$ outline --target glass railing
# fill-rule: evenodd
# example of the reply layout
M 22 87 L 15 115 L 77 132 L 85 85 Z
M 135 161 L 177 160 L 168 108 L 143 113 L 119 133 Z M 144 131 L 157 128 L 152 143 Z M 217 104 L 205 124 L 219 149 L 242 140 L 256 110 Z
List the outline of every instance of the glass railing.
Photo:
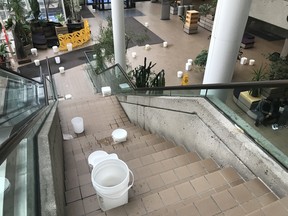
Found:
M 155 88 L 136 88 L 127 75 L 118 64 L 108 68 L 99 73 L 94 71 L 91 62 L 87 61 L 88 72 L 97 92 L 101 92 L 101 87 L 106 86 L 110 86 L 112 94 L 132 94 L 146 96 L 169 96 L 192 97 L 204 97 L 215 106 L 242 131 L 250 137 L 262 148 L 284 166 L 288 168 L 287 126 L 282 127 L 276 131 L 272 129 L 272 125 L 277 122 L 277 118 L 272 118 L 267 121 L 267 125 L 263 125 L 255 126 L 255 120 L 257 115 L 256 106 L 262 98 L 267 97 L 271 94 L 278 99 L 285 102 L 279 105 L 279 113 L 278 118 L 283 112 L 283 108 L 286 102 L 287 104 L 288 86 L 288 80 L 238 83 L 222 84 L 210 84 L 202 85 L 202 84 L 187 86 L 171 86 Z M 249 94 L 249 90 L 256 87 L 261 88 L 263 92 L 262 97 L 253 97 Z M 121 86 L 125 86 L 125 88 L 121 88 Z
M 4 69 L 0 69 L 0 107 L 1 111 L 0 118 L 0 206 L 0 215 L 10 216 L 19 215 L 28 215 L 35 216 L 40 215 L 39 184 L 38 170 L 37 135 L 50 111 L 55 104 L 57 94 L 55 91 L 54 82 L 50 72 L 46 77 L 42 75 L 41 67 L 39 67 L 39 74 L 41 74 L 36 80 L 26 78 L 12 71 L 8 71 Z
M 93 52 L 85 52 L 86 57 L 87 61 L 86 71 L 87 71 L 92 82 L 97 92 L 101 92 L 101 88 L 106 86 L 110 86 L 112 94 L 116 94 L 124 92 L 129 93 L 127 92 L 131 93 L 135 87 L 120 65 L 117 64 L 110 67 L 105 66 L 103 71 L 100 71 L 100 72 L 96 70 L 96 61 L 94 57 L 93 59 Z

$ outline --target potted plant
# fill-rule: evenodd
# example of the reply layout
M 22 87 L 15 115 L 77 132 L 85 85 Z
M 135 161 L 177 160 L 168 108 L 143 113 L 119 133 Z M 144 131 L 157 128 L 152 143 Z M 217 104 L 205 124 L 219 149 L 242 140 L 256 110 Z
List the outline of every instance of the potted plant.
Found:
M 1 43 L 0 46 L 0 62 L 2 66 L 2 63 L 6 62 L 7 55 L 9 52 L 7 50 L 7 45 L 5 43 Z
M 8 55 L 10 53 L 7 49 L 7 47 L 8 47 L 6 43 L 1 43 L 0 46 L 0 65 L 7 68 L 10 68 L 10 62 L 8 59 L 7 61 Z
M 146 87 L 161 87 L 165 86 L 165 74 L 164 70 L 163 70 L 156 74 L 156 73 L 151 70 L 156 64 L 157 63 L 152 64 L 151 60 L 147 66 L 147 59 L 145 56 L 144 61 L 144 65 L 140 65 L 133 70 L 128 73 L 128 74 L 132 80 L 137 88 Z
M 268 58 L 270 60 L 270 64 L 269 79 L 272 80 L 279 80 L 288 79 L 288 60 L 280 57 L 280 53 L 279 53 L 276 52 L 269 55 Z
M 194 64 L 199 68 L 197 69 L 202 72 L 206 69 L 205 68 L 207 62 L 208 54 L 208 50 L 202 50 L 196 57 L 194 61 Z
M 258 68 L 254 68 L 252 71 L 252 76 L 251 81 L 261 81 L 266 80 L 267 76 L 266 66 L 262 66 L 264 65 L 262 63 L 261 66 Z M 263 89 L 259 88 L 252 88 L 249 92 L 249 94 L 253 97 L 259 97 L 261 94 L 261 90 Z
M 177 0 L 170 0 L 170 12 L 172 15 L 176 15 L 178 12 L 178 5 Z
M 201 15 L 205 16 L 210 13 L 210 11 L 212 7 L 212 5 L 207 3 L 203 4 L 202 3 L 199 7 L 199 11 Z
M 15 45 L 16 54 L 18 59 L 24 59 L 26 58 L 28 53 L 32 47 L 32 42 L 30 26 L 25 17 L 27 13 L 25 9 L 25 3 L 20 0 L 11 0 L 8 4 L 8 8 L 11 16 L 10 17 L 6 22 L 6 26 L 5 24 L 6 29 L 12 29 Z

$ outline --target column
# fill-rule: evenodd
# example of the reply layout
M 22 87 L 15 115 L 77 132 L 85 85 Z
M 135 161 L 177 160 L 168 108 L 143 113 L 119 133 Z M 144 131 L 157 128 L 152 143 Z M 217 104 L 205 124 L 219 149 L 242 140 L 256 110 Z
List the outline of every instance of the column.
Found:
M 286 38 L 281 52 L 280 57 L 284 59 L 288 56 L 288 38 Z
M 115 0 L 111 0 L 112 21 L 113 29 L 114 52 L 115 58 L 115 63 L 118 63 L 126 72 L 125 47 L 125 34 L 124 15 L 124 1 Z
M 230 83 L 232 79 L 233 74 L 236 61 L 244 31 L 248 17 L 251 3 L 252 0 L 218 0 L 214 22 L 210 42 L 207 62 L 203 82 L 203 84 L 214 83 Z M 225 97 L 225 93 L 217 91 L 209 91 L 209 94 L 217 95 L 221 98 Z

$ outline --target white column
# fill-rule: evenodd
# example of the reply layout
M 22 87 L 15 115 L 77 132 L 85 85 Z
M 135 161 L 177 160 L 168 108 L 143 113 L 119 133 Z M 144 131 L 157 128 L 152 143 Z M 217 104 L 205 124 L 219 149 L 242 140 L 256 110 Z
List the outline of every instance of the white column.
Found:
M 120 64 L 122 68 L 126 71 L 125 49 L 125 34 L 124 15 L 124 1 L 116 0 L 111 0 L 112 21 L 113 29 L 114 52 L 115 58 L 115 63 L 116 63 Z
M 214 83 L 230 83 L 234 72 L 234 69 L 242 38 L 248 17 L 251 3 L 252 0 L 218 0 L 214 22 L 213 26 L 206 67 L 203 82 L 203 84 Z
M 288 38 L 286 38 L 281 52 L 280 56 L 285 59 L 288 55 Z

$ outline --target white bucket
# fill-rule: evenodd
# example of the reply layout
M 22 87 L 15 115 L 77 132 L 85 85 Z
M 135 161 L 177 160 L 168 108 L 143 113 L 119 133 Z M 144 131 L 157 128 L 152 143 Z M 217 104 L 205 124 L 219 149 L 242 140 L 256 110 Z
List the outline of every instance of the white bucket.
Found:
M 82 133 L 84 130 L 84 122 L 82 117 L 74 117 L 71 121 L 73 128 L 74 132 L 77 133 Z
M 111 159 L 118 159 L 118 155 L 114 153 L 110 154 L 107 153 L 107 152 L 100 150 L 96 151 L 95 151 L 91 153 L 88 157 L 88 163 L 91 168 L 92 168 L 102 161 L 104 160 Z
M 72 51 L 73 47 L 72 43 L 67 43 L 66 47 L 67 45 L 67 50 L 70 51 Z
M 125 142 L 127 138 L 127 131 L 123 129 L 120 128 L 115 130 L 112 133 L 112 138 L 115 143 Z
M 91 176 L 92 183 L 95 190 L 96 190 L 98 202 L 100 207 L 104 212 L 110 209 L 115 208 L 128 203 L 128 190 L 133 186 L 134 180 L 134 176 L 132 172 L 128 167 L 125 162 L 119 159 L 107 159 L 100 162 L 93 168 Z M 130 174 L 132 178 L 129 185 Z
M 61 61 L 59 56 L 55 57 L 55 60 L 56 64 L 60 64 L 61 62 Z

